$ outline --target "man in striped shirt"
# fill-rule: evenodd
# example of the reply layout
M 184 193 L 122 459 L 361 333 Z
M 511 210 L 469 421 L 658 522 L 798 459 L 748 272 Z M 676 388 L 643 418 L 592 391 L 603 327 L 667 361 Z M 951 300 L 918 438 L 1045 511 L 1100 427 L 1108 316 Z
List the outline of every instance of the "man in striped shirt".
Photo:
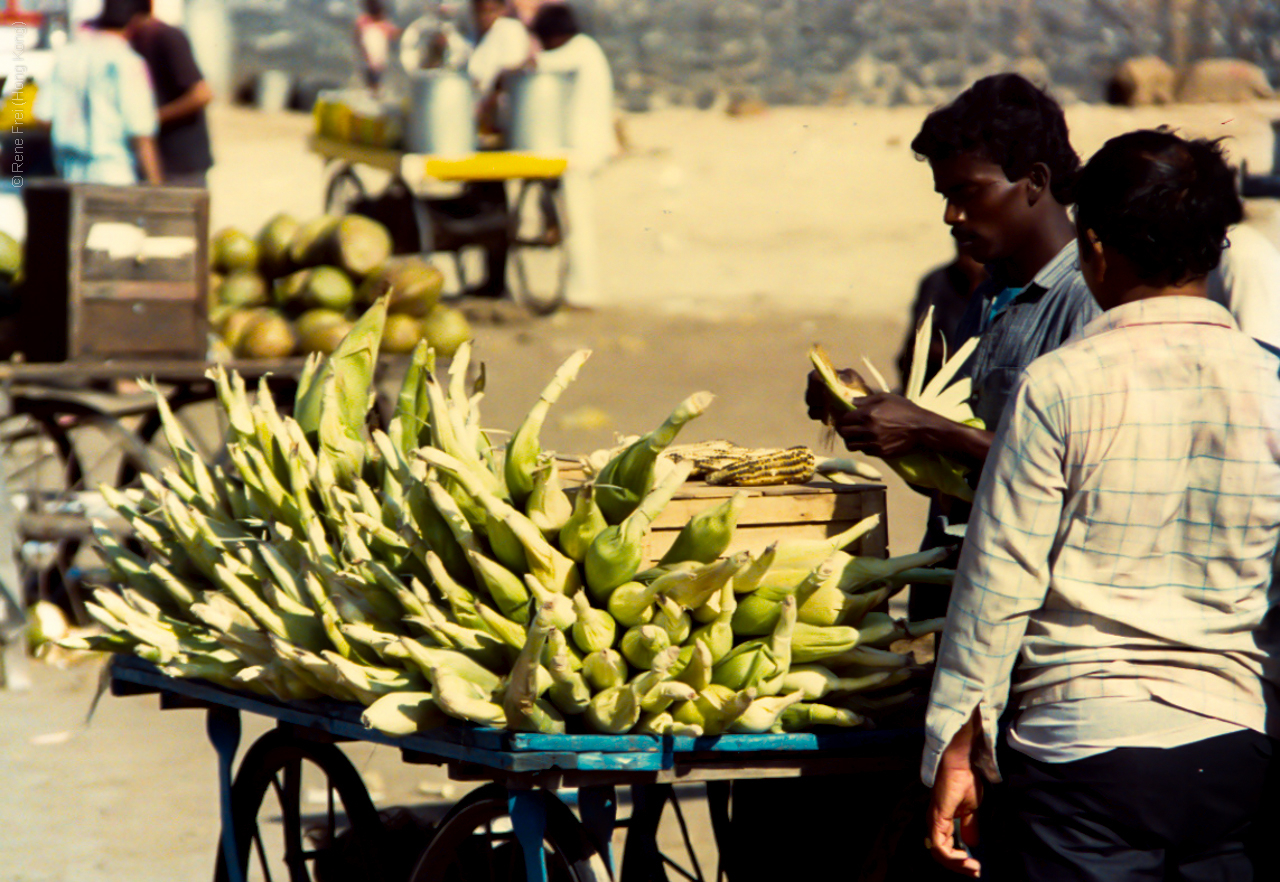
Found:
M 1205 277 L 1218 263 L 1228 228 L 1242 213 L 1229 171 L 1215 143 L 1183 140 L 1166 131 L 1141 131 L 1111 140 L 1088 162 L 1077 184 L 1077 237 L 1083 275 L 1104 313 L 1068 344 L 1032 362 L 1017 382 L 980 480 L 952 597 L 929 706 L 922 777 L 934 789 L 930 835 L 935 857 L 952 868 L 977 876 L 980 863 L 952 839 L 956 822 L 966 843 L 975 839 L 978 803 L 983 800 L 981 869 L 984 880 L 1262 880 L 1259 816 L 1274 793 L 1273 735 L 1277 734 L 1280 633 L 1270 612 L 1280 601 L 1271 573 L 1280 529 L 1280 361 L 1239 330 L 1228 311 L 1205 298 Z M 1011 702 L 1012 725 L 998 735 L 997 722 Z M 982 780 L 1000 783 L 982 800 Z

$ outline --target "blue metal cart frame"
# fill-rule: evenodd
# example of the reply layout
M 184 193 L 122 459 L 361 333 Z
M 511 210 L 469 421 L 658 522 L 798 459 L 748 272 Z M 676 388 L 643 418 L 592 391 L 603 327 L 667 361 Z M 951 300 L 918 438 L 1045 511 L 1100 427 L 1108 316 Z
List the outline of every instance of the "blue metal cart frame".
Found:
M 275 719 L 281 728 L 302 730 L 319 742 L 364 741 L 398 748 L 406 762 L 446 765 L 455 780 L 489 780 L 506 788 L 514 835 L 522 848 L 528 882 L 547 882 L 543 838 L 548 821 L 546 796 L 561 788 L 577 788 L 582 827 L 598 847 L 609 874 L 616 873 L 608 848 L 617 819 L 616 788 L 621 785 L 666 785 L 703 780 L 711 788 L 738 779 L 850 773 L 914 768 L 920 756 L 923 735 L 919 729 L 835 730 L 783 734 L 729 735 L 702 738 L 637 735 L 542 735 L 456 725 L 404 737 L 392 737 L 360 724 L 360 706 L 336 701 L 281 701 L 227 689 L 207 682 L 169 677 L 147 662 L 120 655 L 111 662 L 111 690 L 114 695 L 160 693 L 161 708 L 200 707 L 208 709 L 207 732 L 218 756 L 222 816 L 221 849 L 226 861 L 229 882 L 240 882 L 231 798 L 232 770 L 240 739 L 240 712 L 249 712 Z M 723 842 L 723 820 L 711 806 L 717 843 Z

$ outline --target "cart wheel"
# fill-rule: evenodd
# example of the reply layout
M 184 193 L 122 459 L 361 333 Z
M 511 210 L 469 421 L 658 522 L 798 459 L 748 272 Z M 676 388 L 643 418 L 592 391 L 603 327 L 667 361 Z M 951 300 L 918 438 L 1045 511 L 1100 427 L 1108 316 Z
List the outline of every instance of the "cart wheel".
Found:
M 498 784 L 489 784 L 474 790 L 455 806 L 439 824 L 431 841 L 409 878 L 409 882 L 465 882 L 472 879 L 519 881 L 525 879 L 523 854 L 511 827 L 507 790 Z M 546 823 L 543 845 L 549 882 L 606 882 L 612 878 L 603 860 L 578 820 L 562 801 L 546 791 L 532 791 L 544 802 Z
M 330 180 L 326 190 L 325 207 L 326 213 L 340 215 L 347 214 L 359 200 L 366 198 L 367 192 L 359 176 L 351 166 L 344 164 L 336 170 Z
M 714 875 L 705 873 L 690 832 L 690 828 L 676 791 L 671 784 L 632 785 L 632 814 L 626 823 L 627 833 L 619 876 L 620 882 L 666 882 L 673 878 L 701 882 L 723 878 L 723 871 L 717 867 Z M 668 823 L 674 820 L 679 836 L 677 841 Z M 712 810 L 713 831 L 719 822 Z M 660 836 L 660 828 L 669 831 Z M 676 847 L 664 846 L 669 841 Z
M 232 786 L 231 801 L 240 878 L 247 882 L 327 882 L 329 875 L 321 868 L 343 851 L 342 862 L 361 868 L 361 878 L 381 879 L 381 822 L 360 776 L 345 755 L 334 745 L 296 740 L 278 729 L 261 736 L 244 756 Z M 228 882 L 231 878 L 220 839 L 214 882 Z M 317 809 L 307 812 L 308 804 L 318 795 Z
M 562 189 L 557 181 L 527 180 L 522 182 L 511 216 L 510 257 L 514 276 L 512 290 L 516 301 L 534 314 L 545 315 L 555 312 L 563 303 L 566 291 L 568 268 L 568 256 L 564 241 L 567 229 L 567 218 L 563 203 Z
M 86 477 L 90 475 L 73 440 L 73 430 L 88 426 L 84 421 L 71 422 L 65 415 L 42 411 L 38 413 L 19 413 L 4 421 L 0 433 L 5 486 L 11 498 L 15 516 L 25 522 L 20 529 L 15 528 L 18 573 L 22 587 L 24 604 L 44 599 L 62 606 L 80 625 L 90 622 L 78 592 L 76 560 L 83 543 L 83 532 L 76 516 L 84 514 L 87 486 Z

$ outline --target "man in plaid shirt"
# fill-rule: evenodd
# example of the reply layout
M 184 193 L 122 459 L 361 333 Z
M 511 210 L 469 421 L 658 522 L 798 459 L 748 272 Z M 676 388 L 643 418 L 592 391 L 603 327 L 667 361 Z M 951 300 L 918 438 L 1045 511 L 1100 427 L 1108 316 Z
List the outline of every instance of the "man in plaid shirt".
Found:
M 1259 868 L 1268 849 L 1257 842 L 1264 802 L 1275 797 L 1274 744 L 1280 639 L 1271 611 L 1280 600 L 1272 575 L 1280 521 L 1280 361 L 1239 330 L 1228 311 L 1205 298 L 1205 276 L 1218 264 L 1227 228 L 1242 216 L 1232 177 L 1215 143 L 1183 140 L 1164 130 L 1135 132 L 1111 140 L 1088 162 L 1076 186 L 1077 231 L 1082 273 L 1104 313 L 1064 346 L 1037 359 L 1023 372 L 1001 421 L 979 484 L 950 606 L 930 701 L 922 778 L 934 789 L 930 817 L 931 847 L 942 864 L 976 877 L 980 864 L 964 845 L 976 842 L 977 805 L 982 802 L 981 877 L 1004 880 L 1245 880 L 1267 878 Z M 1007 730 L 996 727 L 1010 703 Z M 982 797 L 983 781 L 999 784 Z

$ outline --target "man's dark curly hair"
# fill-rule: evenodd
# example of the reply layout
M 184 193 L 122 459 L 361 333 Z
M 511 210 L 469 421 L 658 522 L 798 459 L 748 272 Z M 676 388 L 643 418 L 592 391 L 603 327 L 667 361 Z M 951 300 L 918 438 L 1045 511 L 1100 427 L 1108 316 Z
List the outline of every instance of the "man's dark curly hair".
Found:
M 1006 73 L 981 78 L 949 104 L 932 111 L 911 143 L 912 150 L 921 158 L 934 162 L 962 154 L 974 154 L 999 165 L 1011 182 L 1025 177 L 1035 163 L 1044 163 L 1050 171 L 1050 190 L 1060 204 L 1071 204 L 1071 188 L 1081 161 L 1070 143 L 1064 114 L 1059 104 L 1043 90 L 1018 74 Z
M 1206 275 L 1219 264 L 1228 227 L 1241 221 L 1244 210 L 1218 140 L 1185 140 L 1164 127 L 1131 132 L 1109 140 L 1088 162 L 1078 177 L 1076 215 L 1078 228 L 1092 230 L 1101 242 L 1125 256 L 1143 281 L 1177 284 Z

